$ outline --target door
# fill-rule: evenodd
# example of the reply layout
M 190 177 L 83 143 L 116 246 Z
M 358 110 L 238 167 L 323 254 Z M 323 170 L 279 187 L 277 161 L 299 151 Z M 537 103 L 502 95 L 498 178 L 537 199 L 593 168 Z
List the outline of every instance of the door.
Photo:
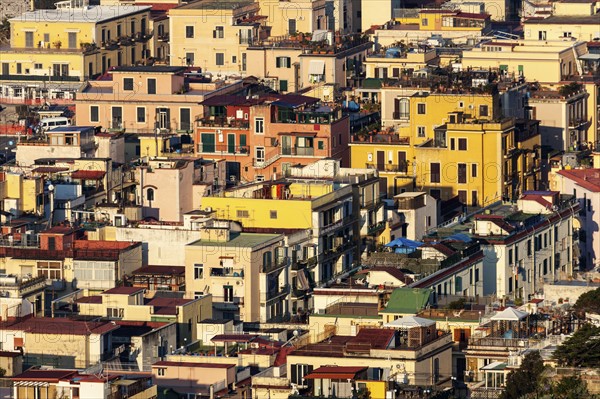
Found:
M 156 112 L 157 128 L 169 130 L 170 128 L 170 109 L 168 108 L 157 108 Z
M 265 160 L 265 148 L 263 147 L 256 147 L 255 152 L 255 156 L 257 164 L 258 163 L 263 163 Z
M 227 137 L 227 152 L 231 154 L 235 153 L 235 134 L 231 134 L 230 132 Z
M 122 107 L 112 107 L 112 128 L 115 129 L 120 129 L 122 126 Z
M 282 155 L 291 155 L 292 153 L 292 137 L 290 136 L 283 136 L 281 137 L 282 151 Z
M 68 32 L 68 45 L 70 49 L 74 49 L 77 48 L 77 33 L 75 32 Z
M 191 110 L 188 108 L 181 108 L 180 111 L 180 129 L 183 130 L 187 131 L 191 131 Z
M 406 152 L 402 151 L 398 151 L 398 170 L 402 172 L 407 172 L 406 156 Z
M 377 170 L 384 170 L 385 166 L 385 152 L 383 151 L 377 151 L 377 160 L 376 158 L 377 166 Z
M 202 144 L 201 142 L 202 147 L 201 152 L 204 152 L 211 153 L 215 152 L 215 135 L 211 133 L 202 133 L 201 136 Z

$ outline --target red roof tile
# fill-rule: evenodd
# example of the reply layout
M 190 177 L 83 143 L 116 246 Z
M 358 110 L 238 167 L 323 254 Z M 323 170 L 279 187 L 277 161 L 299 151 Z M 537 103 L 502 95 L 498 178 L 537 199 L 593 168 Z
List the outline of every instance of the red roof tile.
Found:
M 18 321 L 9 321 L 0 323 L 0 329 L 23 331 L 27 333 L 57 335 L 66 334 L 77 335 L 104 334 L 120 327 L 109 322 L 90 322 L 74 320 L 62 318 L 36 317 Z
M 132 272 L 133 275 L 145 275 L 149 274 L 156 275 L 154 274 L 165 275 L 178 275 L 185 274 L 185 266 L 173 266 L 151 265 L 147 265 L 149 266 L 144 266 Z
M 552 207 L 552 203 L 551 203 L 542 197 L 537 195 L 524 195 L 519 199 L 524 200 L 535 201 L 546 208 L 551 209 Z
M 75 179 L 92 180 L 99 180 L 103 178 L 105 176 L 106 172 L 102 171 L 90 170 L 80 170 L 76 171 L 71 174 L 71 178 Z
M 213 342 L 251 342 L 258 337 L 257 335 L 245 334 L 220 334 L 215 336 L 210 340 Z
M 36 168 L 32 170 L 32 173 L 55 173 L 60 172 L 67 171 L 70 169 L 67 167 L 45 166 L 42 166 Z
M 85 296 L 75 300 L 75 303 L 79 303 L 97 304 L 101 304 L 102 302 L 102 297 L 100 296 Z
M 74 233 L 75 231 L 76 230 L 69 226 L 55 226 L 51 228 L 43 231 L 39 234 L 57 234 L 68 235 Z
M 352 379 L 356 378 L 357 374 L 367 370 L 367 367 L 360 367 L 338 366 L 324 366 L 316 369 L 304 377 L 304 379 Z
M 121 250 L 135 247 L 140 244 L 138 242 L 118 241 L 91 240 L 75 240 L 74 243 L 74 248 L 84 250 Z
M 570 170 L 562 170 L 557 173 L 577 183 L 579 186 L 592 192 L 600 192 L 600 169 L 574 169 Z
M 57 382 L 61 380 L 69 379 L 74 376 L 78 374 L 78 372 L 73 370 L 48 370 L 30 369 L 20 374 L 12 377 L 13 381 L 28 381 L 51 382 Z

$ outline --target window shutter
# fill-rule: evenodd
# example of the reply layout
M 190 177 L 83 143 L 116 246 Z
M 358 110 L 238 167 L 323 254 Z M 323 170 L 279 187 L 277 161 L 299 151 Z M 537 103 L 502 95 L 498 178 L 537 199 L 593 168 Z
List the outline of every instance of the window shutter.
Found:
M 217 36 L 217 31 L 215 30 L 213 30 L 213 38 L 216 38 Z
M 286 62 L 287 60 L 286 66 L 287 68 L 291 68 L 291 57 L 286 57 Z
M 276 67 L 279 68 L 281 67 L 281 57 L 277 57 L 276 60 Z

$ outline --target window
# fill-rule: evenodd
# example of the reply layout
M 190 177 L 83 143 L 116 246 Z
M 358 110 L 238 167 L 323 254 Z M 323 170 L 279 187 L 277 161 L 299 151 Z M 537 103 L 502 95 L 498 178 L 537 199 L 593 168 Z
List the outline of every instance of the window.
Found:
M 458 141 L 458 150 L 461 151 L 467 151 L 467 139 L 465 138 L 459 138 Z
M 61 262 L 37 262 L 38 277 L 45 277 L 46 279 L 57 280 L 62 279 L 62 266 Z M 49 243 L 49 249 L 55 249 Z M 54 238 L 53 236 L 49 238 Z
M 150 78 L 147 80 L 148 90 L 148 94 L 156 94 L 156 79 L 154 78 Z
M 43 65 L 40 63 L 35 63 L 34 65 L 34 69 L 43 69 Z
M 254 129 L 255 133 L 260 133 L 260 134 L 264 133 L 264 118 L 260 117 L 256 117 L 254 120 Z
M 423 18 L 421 21 L 421 25 L 424 26 L 428 26 L 428 20 L 427 18 Z
M 215 54 L 216 60 L 216 62 L 215 60 L 217 66 L 223 66 L 224 64 L 224 53 L 217 53 Z
M 276 67 L 279 68 L 290 68 L 291 66 L 291 58 L 289 57 L 277 57 L 276 60 Z
M 97 106 L 90 106 L 90 121 L 93 122 L 99 122 L 99 107 Z
M 232 302 L 234 301 L 233 292 L 233 286 L 229 285 L 224 285 L 223 288 L 223 292 L 224 302 Z
M 465 190 L 458 190 L 458 194 L 459 200 L 460 203 L 465 204 L 467 203 L 467 191 Z
M 464 108 L 464 102 L 460 101 L 459 103 L 458 101 L 458 107 L 460 108 Z
M 160 376 L 164 376 L 165 374 L 165 372 L 166 368 L 158 368 L 157 371 L 157 375 Z
M 471 176 L 474 178 L 478 177 L 477 176 L 478 171 L 477 168 L 477 164 L 472 164 L 471 169 Z
M 25 32 L 25 47 L 34 47 L 34 32 Z
M 509 249 L 508 254 L 508 261 L 509 265 L 512 265 L 513 263 L 513 249 Z
M 480 105 L 479 108 L 479 113 L 481 117 L 485 117 L 489 116 L 488 111 L 489 113 L 489 109 L 488 105 Z
M 563 32 L 563 37 L 570 37 L 572 36 L 572 32 Z
M 196 280 L 203 279 L 203 264 L 194 264 L 194 279 Z
M 288 90 L 288 81 L 286 80 L 280 80 L 280 84 L 279 91 L 282 92 L 287 92 Z
M 455 138 L 451 138 L 450 141 L 450 148 L 451 150 L 455 150 Z
M 134 87 L 134 83 L 133 78 L 124 78 L 123 83 L 123 90 L 128 91 L 133 91 Z
M 180 111 L 180 130 L 191 131 L 192 128 L 191 123 L 191 109 L 189 108 L 181 108 Z
M 318 146 L 319 151 L 320 150 L 324 150 L 324 141 L 321 140 L 317 142 Z
M 124 309 L 122 308 L 107 308 L 107 317 L 110 318 L 123 318 L 124 316 Z
M 426 104 L 422 103 L 418 104 L 417 105 L 417 113 L 420 114 L 425 114 L 426 112 Z
M 249 211 L 247 210 L 237 210 L 236 212 L 237 218 L 248 218 L 249 216 Z
M 546 40 L 546 31 L 538 31 L 538 39 L 541 40 Z
M 22 72 L 22 64 L 20 63 L 16 63 L 16 72 L 17 74 L 21 74 Z
M 294 19 L 289 19 L 288 22 L 288 28 L 289 34 L 295 34 L 296 32 L 296 20 Z
M 441 179 L 440 172 L 440 163 L 431 163 L 430 166 L 431 169 L 430 178 L 431 183 L 440 183 Z
M 213 38 L 217 38 L 219 39 L 224 38 L 224 27 L 222 26 L 217 26 L 213 32 Z
M 270 210 L 270 218 L 273 219 L 277 219 L 278 217 L 278 215 L 277 210 Z
M 195 53 L 193 52 L 186 52 L 185 61 L 187 66 L 193 66 L 195 62 Z
M 394 119 L 409 119 L 410 115 L 409 100 L 406 98 L 396 98 L 395 100 Z
M 233 55 L 232 58 L 232 64 L 236 64 L 237 62 L 237 56 Z
M 425 127 L 423 126 L 418 126 L 417 129 L 417 133 L 418 137 L 425 137 L 426 135 L 425 131 Z
M 74 49 L 77 48 L 77 33 L 75 32 L 68 32 L 68 46 L 70 49 Z
M 153 201 L 155 198 L 155 193 L 153 188 L 148 188 L 146 197 L 148 201 Z
M 201 136 L 201 152 L 210 153 L 216 152 L 215 151 L 215 134 L 211 133 L 202 133 Z
M 466 184 L 467 182 L 467 165 L 463 163 L 459 163 L 458 165 L 457 172 L 457 179 L 459 184 Z
M 186 26 L 185 28 L 185 32 L 186 38 L 194 38 L 194 26 Z
M 138 107 L 136 108 L 137 114 L 137 123 L 145 123 L 146 121 L 146 111 L 145 107 Z

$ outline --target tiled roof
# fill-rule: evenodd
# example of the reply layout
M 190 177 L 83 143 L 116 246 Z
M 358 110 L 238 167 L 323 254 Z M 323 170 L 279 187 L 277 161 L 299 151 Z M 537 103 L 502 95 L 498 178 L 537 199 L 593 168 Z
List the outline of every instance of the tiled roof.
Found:
M 116 287 L 105 291 L 101 294 L 106 294 L 115 295 L 113 294 L 122 295 L 132 295 L 145 290 L 143 289 L 145 288 L 135 287 L 127 287 L 124 286 L 120 287 Z
M 140 244 L 138 242 L 120 241 L 89 240 L 76 240 L 73 244 L 74 249 L 89 250 L 121 250 L 135 247 Z
M 432 289 L 410 288 L 402 288 L 398 288 L 393 291 L 388 302 L 387 308 L 383 310 L 382 313 L 407 314 L 416 314 L 424 308 L 428 304 Z
M 105 176 L 106 172 L 102 171 L 90 170 L 80 170 L 76 171 L 71 174 L 71 178 L 75 179 L 92 180 L 99 180 L 103 178 Z
M 304 379 L 340 379 L 345 380 L 350 379 L 354 379 L 358 373 L 364 372 L 368 367 L 360 367 L 338 366 L 324 366 L 316 369 L 304 377 Z
M 102 297 L 98 295 L 94 295 L 96 296 L 85 296 L 75 300 L 75 303 L 84 304 L 101 304 L 102 302 Z
M 30 369 L 22 373 L 11 378 L 15 381 L 28 381 L 51 382 L 57 382 L 61 380 L 69 379 L 74 376 L 78 374 L 78 372 L 73 370 L 48 370 Z
M 149 266 L 144 266 L 132 272 L 133 275 L 146 275 L 150 274 L 155 275 L 155 274 L 178 275 L 185 274 L 185 266 L 173 266 L 151 265 L 147 265 Z
M 592 192 L 600 192 L 600 169 L 573 169 L 571 170 L 562 170 L 557 173 L 562 176 L 574 181 L 583 188 Z
M 0 329 L 23 331 L 27 333 L 38 334 L 60 335 L 64 334 L 79 335 L 104 334 L 120 327 L 109 322 L 90 322 L 74 320 L 63 318 L 36 317 L 14 322 L 4 322 L 0 323 Z

